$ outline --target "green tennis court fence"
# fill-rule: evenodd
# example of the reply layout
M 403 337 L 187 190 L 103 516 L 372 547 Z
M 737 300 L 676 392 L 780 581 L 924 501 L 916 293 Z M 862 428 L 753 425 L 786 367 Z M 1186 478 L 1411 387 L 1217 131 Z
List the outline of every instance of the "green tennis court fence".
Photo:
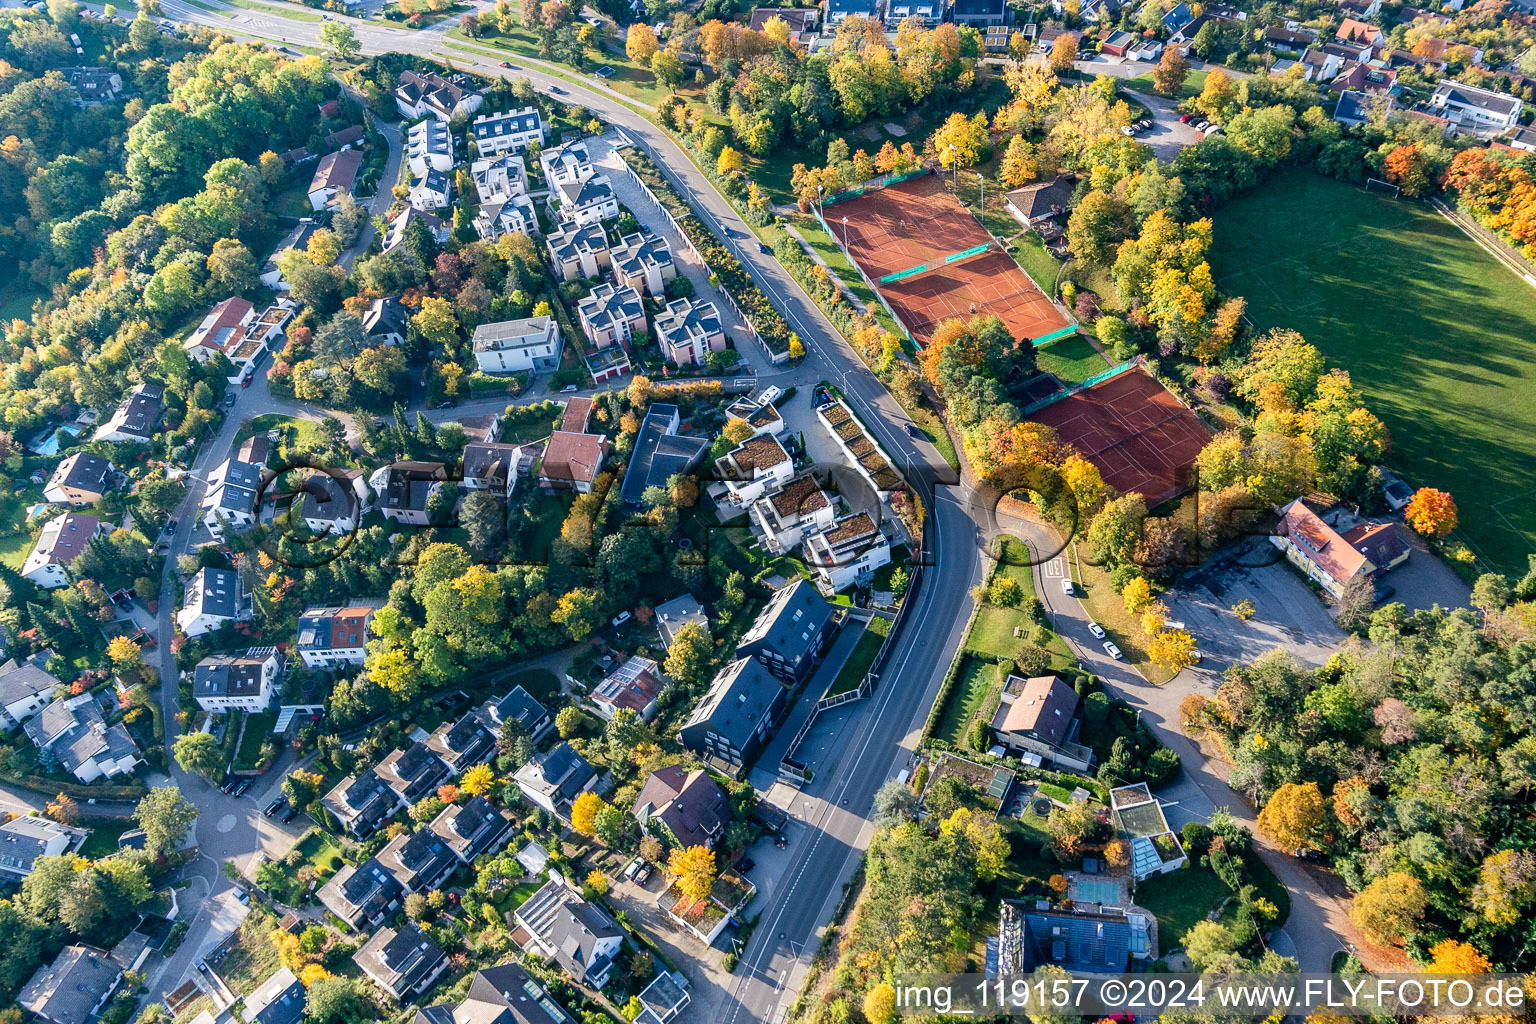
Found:
M 1117 366 L 1088 378 L 1081 383 L 1047 396 L 1027 405 L 1022 411 L 1022 415 L 1027 416 L 1103 382 L 1143 365 L 1144 357 L 1139 355 Z
M 990 243 L 979 245 L 967 250 L 951 254 L 945 257 L 944 262 L 946 265 L 976 255 L 986 252 L 991 248 Z
M 1038 348 L 1077 334 L 1077 327 L 1074 324 L 1031 340 L 1032 346 Z
M 855 198 L 863 195 L 865 190 L 863 186 L 859 186 L 852 189 L 824 198 L 819 205 L 823 206 L 837 203 L 846 200 Z
M 923 272 L 928 269 L 928 264 L 924 263 L 907 269 L 883 276 L 879 280 L 881 284 L 896 282 Z

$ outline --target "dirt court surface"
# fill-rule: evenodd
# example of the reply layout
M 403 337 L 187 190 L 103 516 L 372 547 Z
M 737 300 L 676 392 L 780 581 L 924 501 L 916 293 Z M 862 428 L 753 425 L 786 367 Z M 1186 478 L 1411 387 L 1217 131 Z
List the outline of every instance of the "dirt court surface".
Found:
M 1188 490 L 1190 468 L 1212 434 L 1201 420 L 1144 371 L 1132 370 L 1050 405 L 1028 418 L 1052 426 L 1061 438 L 1098 467 L 1105 482 L 1121 493 L 1142 493 L 1150 509 Z
M 945 188 L 942 176 L 930 174 L 830 206 L 823 211 L 830 231 L 840 240 L 846 239 L 848 251 L 917 341 L 926 345 L 937 322 L 956 317 L 989 314 L 1000 316 L 1014 338 L 1025 342 L 1068 326 L 1067 320 L 1007 253 L 992 251 L 944 266 L 944 257 L 992 242 L 991 236 Z M 926 263 L 936 267 L 903 281 L 879 284 L 879 278 Z

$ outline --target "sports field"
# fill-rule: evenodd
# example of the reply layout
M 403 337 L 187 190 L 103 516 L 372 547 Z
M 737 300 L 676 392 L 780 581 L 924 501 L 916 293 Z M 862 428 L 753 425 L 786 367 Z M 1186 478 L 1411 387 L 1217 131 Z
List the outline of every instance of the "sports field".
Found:
M 1250 316 L 1261 330 L 1280 325 L 1298 330 L 1337 366 L 1346 369 L 1393 435 L 1392 461 L 1412 486 L 1433 485 L 1450 491 L 1458 502 L 1464 539 L 1493 567 L 1519 575 L 1525 571 L 1527 552 L 1536 551 L 1536 291 L 1425 204 L 1386 197 L 1303 170 L 1292 169 L 1217 212 L 1212 260 L 1221 290 L 1248 298 Z

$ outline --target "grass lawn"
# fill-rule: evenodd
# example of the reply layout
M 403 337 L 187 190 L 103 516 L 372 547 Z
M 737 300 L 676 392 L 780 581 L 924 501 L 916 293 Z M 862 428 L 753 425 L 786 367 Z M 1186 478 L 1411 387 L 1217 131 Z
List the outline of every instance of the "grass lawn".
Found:
M 92 830 L 78 852 L 81 857 L 93 860 L 113 855 L 118 852 L 118 840 L 123 833 L 136 827 L 133 821 L 125 819 L 104 819 L 87 823 L 84 825 Z
M 995 665 L 968 653 L 963 655 L 957 684 L 933 737 L 952 744 L 957 748 L 963 748 L 970 724 L 986 703 L 990 693 L 999 686 Z
M 20 532 L 0 537 L 0 562 L 12 569 L 19 570 L 24 563 L 34 544 L 33 538 L 29 530 L 24 530 Z
M 1062 261 L 1058 260 L 1045 249 L 1043 241 L 1037 232 L 1031 231 L 1017 239 L 1013 255 L 1016 261 L 1025 272 L 1046 295 L 1053 295 L 1055 283 Z
M 1198 96 L 1203 89 L 1208 73 L 1204 70 L 1191 70 L 1177 94 L 1177 98 L 1183 99 Z M 1120 83 L 1122 89 L 1148 94 L 1157 95 L 1153 83 L 1152 74 L 1148 72 Z
M 38 298 L 46 297 L 45 293 L 32 290 L 19 283 L 14 283 L 0 294 L 0 321 L 7 322 L 12 319 L 30 319 L 33 302 Z
M 244 734 L 236 754 L 234 766 L 235 770 L 254 770 L 260 765 L 261 751 L 264 742 L 271 737 L 277 716 L 277 712 L 265 712 L 247 715 Z
M 1098 351 L 1087 337 L 1077 334 L 1036 350 L 1037 363 L 1040 368 L 1052 374 L 1065 383 L 1078 384 L 1097 374 L 1109 369 L 1111 365 Z
M 237 440 L 243 440 L 255 434 L 275 430 L 283 431 L 284 442 L 290 447 L 308 448 L 321 446 L 324 442 L 318 423 L 314 421 L 275 414 L 264 414 L 253 418 L 248 426 L 243 425 L 237 433 Z
M 870 622 L 824 696 L 832 697 L 856 689 L 862 682 L 889 632 L 891 624 L 887 619 L 877 617 Z
M 1187 866 L 1169 874 L 1155 876 L 1137 884 L 1134 902 L 1155 914 L 1159 925 L 1159 951 L 1163 954 L 1181 944 L 1183 936 L 1223 900 L 1234 894 L 1210 869 Z
M 1393 437 L 1393 464 L 1404 471 L 1411 486 L 1429 485 L 1451 491 L 1460 505 L 1460 536 L 1495 570 L 1520 574 L 1536 541 L 1536 433 L 1536 292 L 1427 206 L 1408 200 L 1396 200 L 1301 169 L 1279 175 L 1217 212 L 1212 260 L 1221 290 L 1247 297 L 1249 315 L 1262 330 L 1282 325 L 1300 331 L 1336 366 L 1349 371 L 1372 411 L 1386 423 Z

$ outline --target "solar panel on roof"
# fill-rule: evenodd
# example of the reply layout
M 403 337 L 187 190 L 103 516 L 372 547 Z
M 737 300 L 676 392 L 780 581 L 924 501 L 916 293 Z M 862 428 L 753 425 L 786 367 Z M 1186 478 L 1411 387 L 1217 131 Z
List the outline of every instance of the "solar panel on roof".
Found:
M 1000 770 L 994 773 L 988 788 L 988 797 L 1001 800 L 1008 788 L 1012 780 L 1010 774 Z

